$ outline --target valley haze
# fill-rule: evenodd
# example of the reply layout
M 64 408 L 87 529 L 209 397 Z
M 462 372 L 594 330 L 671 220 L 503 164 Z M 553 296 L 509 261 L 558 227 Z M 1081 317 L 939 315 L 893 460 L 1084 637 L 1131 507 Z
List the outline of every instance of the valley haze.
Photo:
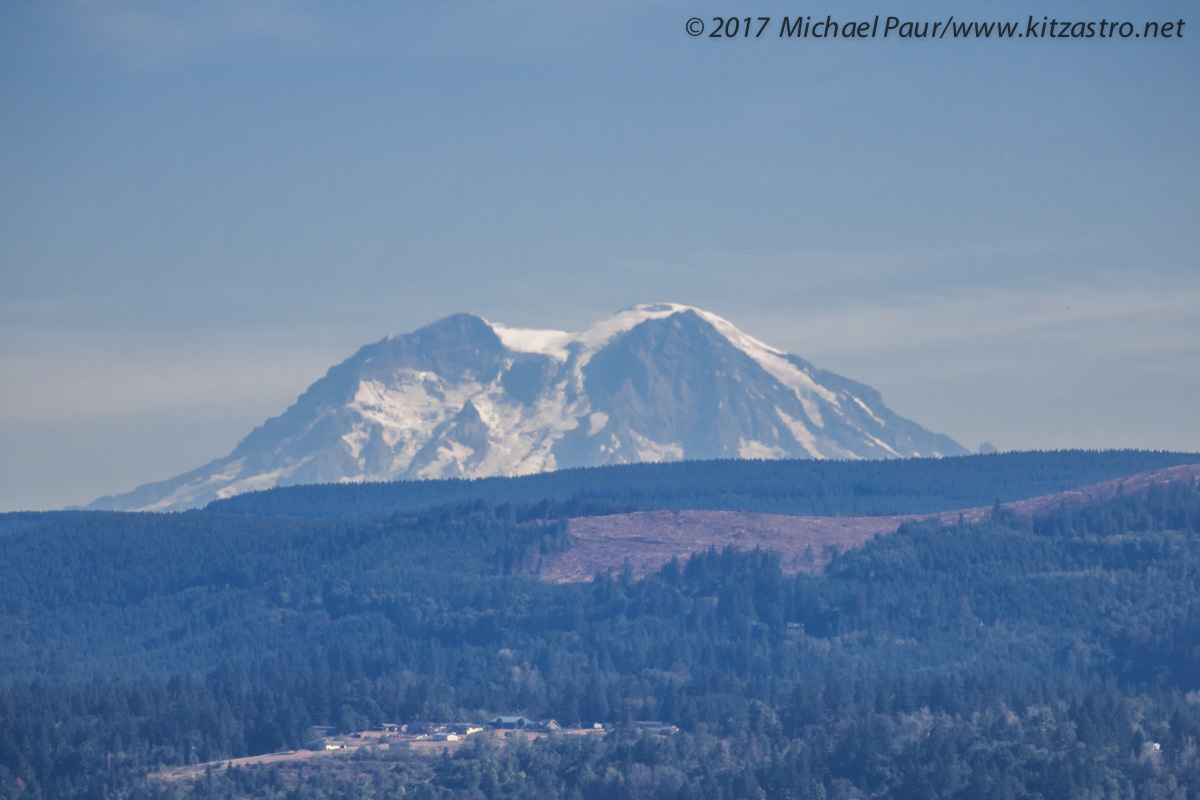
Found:
M 177 477 L 92 502 L 91 509 L 166 511 L 191 508 L 240 493 L 293 484 L 523 475 L 569 467 L 691 459 L 750 458 L 872 459 L 963 455 L 969 452 L 957 442 L 892 413 L 873 388 L 829 372 L 749 336 L 718 315 L 686 304 L 661 303 L 632 306 L 577 333 L 511 327 L 462 313 L 364 347 L 307 389 L 290 409 L 251 432 L 229 455 Z

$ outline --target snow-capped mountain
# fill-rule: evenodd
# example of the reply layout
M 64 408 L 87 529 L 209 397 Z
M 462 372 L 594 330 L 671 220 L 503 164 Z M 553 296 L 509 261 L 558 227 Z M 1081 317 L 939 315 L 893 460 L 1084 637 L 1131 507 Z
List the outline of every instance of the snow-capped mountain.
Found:
M 712 313 L 680 304 L 633 306 L 578 333 L 514 328 L 460 313 L 405 335 L 391 337 L 364 347 L 311 386 L 288 410 L 251 432 L 230 455 L 178 477 L 93 502 L 91 508 L 162 510 L 183 509 L 242 492 L 289 484 L 529 474 L 559 468 L 648 461 L 717 458 L 883 458 L 966 454 L 964 447 L 890 412 L 874 389 L 823 370 L 757 340 Z

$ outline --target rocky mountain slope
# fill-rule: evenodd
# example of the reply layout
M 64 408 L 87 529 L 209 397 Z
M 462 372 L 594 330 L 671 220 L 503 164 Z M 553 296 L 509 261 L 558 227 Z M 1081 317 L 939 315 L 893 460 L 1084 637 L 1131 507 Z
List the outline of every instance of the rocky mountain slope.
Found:
M 715 314 L 681 304 L 633 306 L 578 333 L 512 328 L 460 313 L 410 333 L 367 345 L 311 386 L 288 410 L 253 431 L 228 456 L 177 477 L 94 502 L 90 508 L 161 510 L 183 509 L 242 492 L 290 484 L 529 474 L 568 467 L 685 459 L 736 458 L 868 459 L 966 454 L 960 444 L 891 413 L 874 389 L 823 370 L 752 338 Z

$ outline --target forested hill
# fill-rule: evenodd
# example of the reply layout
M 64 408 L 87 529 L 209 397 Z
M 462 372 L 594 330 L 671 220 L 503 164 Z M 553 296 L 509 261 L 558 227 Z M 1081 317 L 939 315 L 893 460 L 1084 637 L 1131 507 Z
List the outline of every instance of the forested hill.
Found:
M 468 503 L 388 518 L 329 520 L 269 519 L 201 514 L 66 514 L 0 536 L 0 798 L 312 799 L 341 798 L 633 798 L 807 798 L 1198 797 L 1200 788 L 1200 487 L 1182 482 L 1032 518 L 997 511 L 973 524 L 916 523 L 835 558 L 822 574 L 786 576 L 772 553 L 710 550 L 637 581 L 626 571 L 587 583 L 549 584 L 535 575 L 540 560 L 571 545 L 560 506 Z M 213 773 L 192 784 L 156 785 L 144 776 L 159 767 L 299 747 L 316 723 L 351 731 L 384 721 L 485 720 L 495 713 L 615 726 L 603 739 L 557 735 L 529 747 L 476 744 L 414 768 L 415 756 L 355 761 L 341 778 L 312 770 L 304 780 L 275 766 Z M 672 738 L 637 732 L 634 720 L 665 720 L 681 730 Z
M 477 500 L 494 504 L 578 500 L 629 509 L 707 509 L 807 515 L 865 515 L 924 514 L 1017 501 L 1156 469 L 1200 462 L 1200 454 L 1133 450 L 1091 451 L 1016 452 L 946 458 L 873 461 L 745 460 L 692 461 L 574 469 L 510 478 L 309 485 L 286 487 L 244 494 L 208 504 L 206 512 L 267 517 L 349 518 L 385 516 L 397 512 L 408 513 L 441 505 Z

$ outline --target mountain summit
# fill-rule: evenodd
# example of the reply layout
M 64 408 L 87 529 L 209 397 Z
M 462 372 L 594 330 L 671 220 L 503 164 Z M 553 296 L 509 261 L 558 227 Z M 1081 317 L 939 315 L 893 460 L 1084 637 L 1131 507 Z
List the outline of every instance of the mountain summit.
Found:
M 710 312 L 679 304 L 635 305 L 578 333 L 514 328 L 459 313 L 413 332 L 367 345 L 315 383 L 289 408 L 250 433 L 228 456 L 177 477 L 93 502 L 89 508 L 171 510 L 199 506 L 219 497 L 289 484 L 517 475 L 570 467 L 684 459 L 759 458 L 867 459 L 967 454 L 963 446 L 890 412 L 874 389 L 823 370 L 757 340 Z

